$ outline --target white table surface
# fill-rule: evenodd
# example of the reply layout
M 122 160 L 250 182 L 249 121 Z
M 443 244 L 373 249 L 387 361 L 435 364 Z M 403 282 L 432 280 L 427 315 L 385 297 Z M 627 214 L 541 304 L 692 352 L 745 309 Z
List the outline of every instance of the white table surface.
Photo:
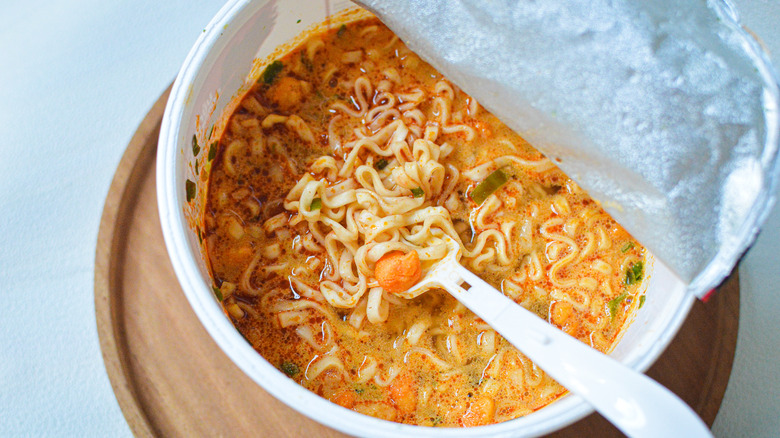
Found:
M 223 3 L 219 0 L 132 1 L 76 0 L 3 0 L 0 10 L 0 279 L 2 283 L 0 321 L 0 436 L 131 436 L 131 432 L 117 404 L 102 361 L 95 322 L 93 298 L 94 259 L 98 228 L 104 200 L 116 167 L 135 129 L 151 106 L 172 81 L 195 39 Z M 777 251 L 780 246 L 780 208 L 776 207 L 758 240 L 740 265 L 741 299 L 737 354 L 726 396 L 713 428 L 716 436 L 780 436 L 780 340 L 775 312 L 780 310 L 780 272 Z M 780 56 L 780 3 L 776 0 L 735 0 L 745 24 L 763 39 L 776 58 Z

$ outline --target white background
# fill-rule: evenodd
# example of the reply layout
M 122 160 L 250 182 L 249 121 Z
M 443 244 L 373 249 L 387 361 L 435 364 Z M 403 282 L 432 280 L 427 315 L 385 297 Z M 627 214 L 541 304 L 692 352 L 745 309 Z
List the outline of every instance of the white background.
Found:
M 93 285 L 95 247 L 103 203 L 117 165 L 139 122 L 174 78 L 190 47 L 223 2 L 216 0 L 135 1 L 85 0 L 3 0 L 0 6 L 0 298 L 0 436 L 131 436 L 129 429 L 114 397 L 101 357 L 94 314 Z M 741 301 L 737 354 L 726 396 L 713 430 L 718 437 L 780 435 L 780 342 L 775 314 L 780 308 L 779 292 L 780 209 L 776 207 L 758 240 L 740 265 Z M 740 0 L 735 1 L 746 25 L 762 38 L 775 57 L 780 57 L 780 1 Z

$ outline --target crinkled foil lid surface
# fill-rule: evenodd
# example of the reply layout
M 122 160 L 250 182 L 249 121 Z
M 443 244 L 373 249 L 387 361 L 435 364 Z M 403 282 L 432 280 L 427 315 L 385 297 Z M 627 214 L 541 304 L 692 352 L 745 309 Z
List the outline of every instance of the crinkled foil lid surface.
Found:
M 687 284 L 690 291 L 701 297 L 724 279 L 754 239 L 773 202 L 778 173 L 778 99 L 777 76 L 758 44 L 740 26 L 732 7 L 722 0 L 700 1 L 512 1 L 466 0 L 442 2 L 430 0 L 385 1 L 365 0 L 359 2 L 381 18 L 411 48 L 547 156 L 594 197 L 620 223 Z

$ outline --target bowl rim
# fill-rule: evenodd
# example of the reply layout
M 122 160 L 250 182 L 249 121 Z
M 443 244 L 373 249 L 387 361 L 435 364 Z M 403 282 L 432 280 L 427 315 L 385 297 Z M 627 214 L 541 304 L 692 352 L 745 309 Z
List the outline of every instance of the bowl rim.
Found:
M 468 428 L 437 428 L 396 423 L 367 416 L 334 404 L 299 385 L 273 366 L 254 350 L 229 321 L 214 298 L 210 286 L 203 277 L 188 243 L 186 222 L 183 210 L 182 190 L 177 179 L 177 158 L 185 147 L 178 142 L 186 107 L 195 92 L 194 84 L 203 72 L 204 63 L 218 42 L 229 40 L 230 34 L 222 31 L 229 25 L 234 26 L 237 20 L 251 16 L 269 1 L 231 0 L 222 7 L 200 35 L 185 59 L 172 87 L 160 128 L 156 173 L 158 208 L 166 249 L 178 280 L 187 299 L 201 323 L 223 352 L 248 376 L 277 399 L 304 415 L 322 424 L 348 434 L 367 434 L 378 437 L 406 436 L 455 437 L 473 437 L 536 436 L 558 430 L 592 413 L 593 409 L 582 399 L 574 394 L 570 394 L 543 408 L 525 416 L 491 425 Z M 678 332 L 694 301 L 693 294 L 686 293 L 665 328 L 647 349 L 645 355 L 624 364 L 643 373 L 658 358 Z

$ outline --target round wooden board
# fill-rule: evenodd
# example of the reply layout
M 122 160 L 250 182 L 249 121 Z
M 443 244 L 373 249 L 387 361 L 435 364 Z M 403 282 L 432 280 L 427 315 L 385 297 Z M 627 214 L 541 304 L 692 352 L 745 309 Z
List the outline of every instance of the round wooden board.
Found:
M 106 200 L 98 237 L 95 272 L 95 299 L 97 324 L 105 366 L 120 406 L 134 434 L 138 436 L 213 436 L 334 437 L 343 435 L 311 420 L 273 398 L 235 366 L 209 336 L 196 317 L 180 288 L 167 255 L 160 226 L 156 200 L 155 171 L 156 149 L 160 123 L 170 88 L 161 96 L 138 128 L 119 165 Z M 735 272 L 708 303 L 697 302 L 677 337 L 647 374 L 676 393 L 691 406 L 711 425 L 717 413 L 728 382 L 736 346 L 739 305 L 738 279 Z M 598 414 L 594 414 L 560 431 L 553 436 L 621 436 L 619 432 Z

